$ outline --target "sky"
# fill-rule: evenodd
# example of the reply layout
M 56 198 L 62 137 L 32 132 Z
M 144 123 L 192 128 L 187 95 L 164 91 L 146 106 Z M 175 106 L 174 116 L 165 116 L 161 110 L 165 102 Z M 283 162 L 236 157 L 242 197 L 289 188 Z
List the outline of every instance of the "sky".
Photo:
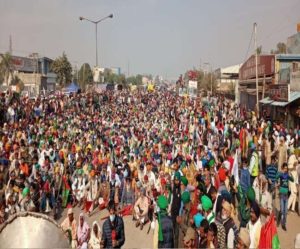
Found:
M 253 29 L 253 23 L 257 22 L 257 41 L 263 51 L 268 52 L 275 47 L 278 42 L 286 42 L 287 38 L 296 33 L 296 25 L 300 20 L 300 0 L 144 0 L 28 0 L 24 1 L 16 0 L 0 0 L 0 53 L 9 50 L 9 36 L 12 36 L 13 55 L 27 56 L 33 52 L 54 59 L 65 52 L 73 66 L 80 66 L 87 61 L 93 68 L 95 64 L 95 25 L 86 21 L 79 21 L 79 15 L 94 20 L 98 20 L 112 13 L 114 19 L 108 19 L 98 24 L 98 43 L 99 63 L 100 67 L 121 67 L 122 72 L 127 75 L 140 74 L 160 75 L 169 79 L 176 79 L 182 73 L 194 67 L 209 70 L 210 66 L 214 69 L 241 63 L 254 52 L 254 42 L 250 42 Z

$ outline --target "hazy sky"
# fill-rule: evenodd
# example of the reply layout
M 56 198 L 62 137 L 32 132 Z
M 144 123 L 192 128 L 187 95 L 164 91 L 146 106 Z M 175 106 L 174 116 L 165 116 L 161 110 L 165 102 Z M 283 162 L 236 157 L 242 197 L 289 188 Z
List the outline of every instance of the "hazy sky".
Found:
M 300 21 L 300 0 L 165 0 L 37 0 L 0 0 L 0 52 L 8 51 L 9 45 L 9 35 L 12 35 L 14 55 L 27 55 L 32 52 L 37 52 L 42 56 L 54 58 L 60 55 L 65 51 L 71 63 L 80 65 L 84 62 L 88 62 L 91 66 L 95 66 L 95 28 L 93 24 L 79 21 L 79 15 L 96 20 L 113 13 L 115 18 L 106 20 L 98 25 L 99 65 L 107 67 L 118 66 L 127 74 L 128 63 L 130 74 L 143 73 L 159 74 L 169 78 L 177 78 L 179 74 L 194 66 L 198 67 L 206 62 L 210 62 L 214 68 L 236 64 L 244 61 L 252 31 L 254 22 L 258 22 L 258 44 L 263 46 L 263 51 L 269 52 L 280 41 L 286 41 L 287 37 L 296 33 L 296 23 Z M 253 46 L 249 52 L 253 53 Z

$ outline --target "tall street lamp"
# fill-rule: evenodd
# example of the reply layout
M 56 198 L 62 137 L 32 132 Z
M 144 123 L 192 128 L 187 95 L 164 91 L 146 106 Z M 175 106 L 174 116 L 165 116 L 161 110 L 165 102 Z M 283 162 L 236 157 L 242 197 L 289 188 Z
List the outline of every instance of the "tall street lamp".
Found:
M 95 24 L 95 28 L 96 40 L 96 67 L 98 67 L 98 52 L 97 37 L 97 27 L 98 23 L 99 23 L 105 20 L 105 19 L 112 18 L 113 18 L 113 14 L 111 14 L 97 21 L 94 21 L 81 16 L 80 18 L 79 16 L 79 20 L 82 21 L 84 20 L 92 23 Z

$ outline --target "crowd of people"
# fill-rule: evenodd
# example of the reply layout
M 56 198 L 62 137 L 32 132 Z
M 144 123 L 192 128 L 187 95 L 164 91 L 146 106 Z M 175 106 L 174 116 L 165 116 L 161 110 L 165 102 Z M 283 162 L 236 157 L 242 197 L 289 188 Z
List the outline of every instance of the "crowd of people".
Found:
M 135 91 L 121 90 L 54 96 L 33 99 L 16 96 L 9 91 L 0 96 L 1 113 L 0 146 L 0 225 L 13 214 L 26 211 L 48 213 L 57 218 L 62 210 L 66 207 L 68 216 L 61 225 L 68 235 L 72 248 L 120 248 L 125 242 L 123 215 L 132 215 L 137 228 L 154 231 L 153 248 L 258 248 L 262 242 L 261 230 L 274 219 L 286 232 L 288 210 L 295 212 L 296 204 L 300 215 L 300 168 L 299 164 L 300 128 L 289 129 L 274 121 L 256 117 L 254 112 L 247 113 L 241 107 L 222 97 L 209 97 L 204 100 L 178 96 L 171 91 Z M 85 217 L 105 208 L 110 212 L 101 229 L 97 220 L 89 227 Z M 77 223 L 73 211 L 74 206 L 82 209 Z M 274 204 L 280 199 L 280 207 Z

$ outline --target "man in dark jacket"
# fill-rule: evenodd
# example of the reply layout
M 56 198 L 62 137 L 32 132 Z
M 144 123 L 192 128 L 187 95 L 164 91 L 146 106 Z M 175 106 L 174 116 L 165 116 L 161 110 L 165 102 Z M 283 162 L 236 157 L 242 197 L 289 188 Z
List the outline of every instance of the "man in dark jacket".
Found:
M 171 205 L 171 215 L 174 227 L 175 238 L 174 245 L 175 248 L 178 248 L 178 241 L 179 229 L 179 225 L 176 221 L 177 217 L 179 216 L 179 212 L 181 207 L 181 196 L 180 181 L 181 177 L 179 172 L 176 172 L 174 176 L 174 185 L 172 191 L 172 197 L 170 205 Z
M 108 204 L 109 218 L 106 219 L 103 225 L 102 230 L 101 246 L 104 248 L 121 248 L 125 242 L 125 238 L 124 227 L 123 219 L 120 216 L 116 215 L 116 210 L 115 205 L 113 200 L 110 200 Z
M 157 200 L 157 204 L 160 210 L 159 209 L 158 216 L 158 242 L 157 247 L 160 248 L 174 248 L 174 234 L 173 223 L 171 217 L 167 214 L 168 202 L 167 198 L 164 195 L 160 195 Z

